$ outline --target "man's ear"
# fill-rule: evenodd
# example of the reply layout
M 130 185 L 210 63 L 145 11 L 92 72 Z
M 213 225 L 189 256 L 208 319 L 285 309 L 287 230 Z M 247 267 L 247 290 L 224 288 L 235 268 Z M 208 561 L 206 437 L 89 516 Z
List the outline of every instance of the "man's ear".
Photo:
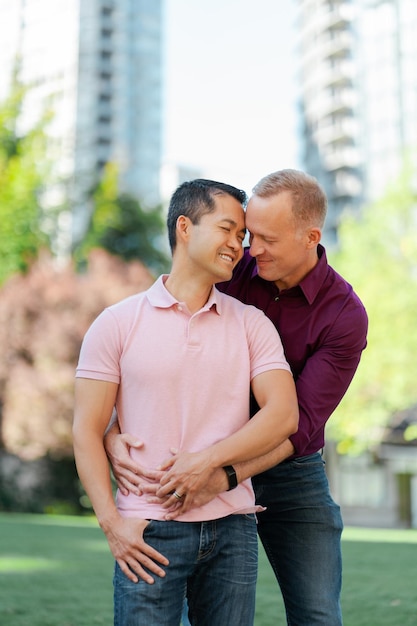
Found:
M 322 234 L 320 229 L 316 227 L 313 227 L 309 230 L 308 235 L 308 247 L 313 247 L 318 245 L 321 239 Z
M 177 239 L 180 239 L 185 242 L 188 238 L 190 230 L 191 220 L 187 217 L 181 214 L 178 218 L 176 223 Z

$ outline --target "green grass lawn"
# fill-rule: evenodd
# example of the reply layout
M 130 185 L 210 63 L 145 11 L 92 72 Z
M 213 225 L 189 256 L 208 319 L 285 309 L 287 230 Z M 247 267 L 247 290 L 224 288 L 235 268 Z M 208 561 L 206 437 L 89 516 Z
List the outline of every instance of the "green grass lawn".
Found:
M 93 518 L 86 518 L 7 514 L 0 514 L 0 624 L 6 626 L 92 626 L 100 624 L 112 625 L 112 576 L 113 562 L 104 537 Z M 343 537 L 344 570 L 343 607 L 345 626 L 416 626 L 417 622 L 417 530 L 383 530 L 347 528 Z M 284 626 L 286 622 L 281 600 L 271 571 L 261 548 L 257 603 L 256 626 Z

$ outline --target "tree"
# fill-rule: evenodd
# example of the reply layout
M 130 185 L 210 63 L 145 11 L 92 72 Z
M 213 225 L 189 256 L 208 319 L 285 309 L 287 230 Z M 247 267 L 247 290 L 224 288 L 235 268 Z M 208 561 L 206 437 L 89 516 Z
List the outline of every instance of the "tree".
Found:
M 105 169 L 104 176 L 93 193 L 93 201 L 94 207 L 88 231 L 84 240 L 75 252 L 75 256 L 79 261 L 83 261 L 90 250 L 98 247 L 103 248 L 127 261 L 137 259 L 156 272 L 166 271 L 169 264 L 164 242 L 164 224 L 161 207 L 146 211 L 142 209 L 137 199 L 127 193 L 118 193 L 117 169 L 114 164 L 108 164 Z
M 90 254 L 87 272 L 78 275 L 70 263 L 65 267 L 57 266 L 49 255 L 42 255 L 32 266 L 27 275 L 14 275 L 1 289 L 0 308 L 0 428 L 4 446 L 8 451 L 28 460 L 51 454 L 58 456 L 72 456 L 71 428 L 73 412 L 73 385 L 76 365 L 83 336 L 94 318 L 107 306 L 150 286 L 155 279 L 139 261 L 126 263 L 102 250 L 96 250 Z
M 73 390 L 75 370 L 82 339 L 89 325 L 104 307 L 150 286 L 155 279 L 139 261 L 126 263 L 102 250 L 95 250 L 90 255 L 87 272 L 81 275 L 75 272 L 71 264 L 58 267 L 51 255 L 41 254 L 26 274 L 16 274 L 2 286 L 0 297 L 0 510 L 43 512 L 47 510 L 77 512 L 82 509 L 80 498 L 82 493 L 74 464 L 71 431 L 73 411 Z
M 369 317 L 368 345 L 349 391 L 329 423 L 328 435 L 338 441 L 339 452 L 358 452 L 379 441 L 383 430 L 393 412 L 410 406 L 417 401 L 417 388 L 415 380 L 417 345 L 417 196 L 412 168 L 406 167 L 399 180 L 388 189 L 386 195 L 378 202 L 364 209 L 360 219 L 349 218 L 344 221 L 340 229 L 340 251 L 332 260 L 334 267 L 352 284 L 364 303 Z
M 47 239 L 41 228 L 41 212 L 39 199 L 48 171 L 48 163 L 44 156 L 46 144 L 45 129 L 48 118 L 48 113 L 32 128 L 24 132 L 19 129 L 20 114 L 27 89 L 18 82 L 16 69 L 14 75 L 10 94 L 0 106 L 0 255 L 1 259 L 0 270 L 0 285 L 11 275 L 16 272 L 25 272 L 43 247 L 47 244 Z

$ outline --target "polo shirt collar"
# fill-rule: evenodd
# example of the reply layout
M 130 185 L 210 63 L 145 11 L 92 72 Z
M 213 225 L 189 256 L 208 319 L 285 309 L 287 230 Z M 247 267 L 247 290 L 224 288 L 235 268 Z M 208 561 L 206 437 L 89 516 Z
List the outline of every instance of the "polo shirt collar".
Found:
M 147 295 L 149 301 L 152 306 L 163 308 L 169 308 L 176 305 L 181 304 L 165 287 L 165 282 L 169 275 L 165 274 L 160 276 L 148 290 Z M 201 310 L 208 310 L 212 309 L 221 315 L 221 297 L 219 291 L 213 287 L 207 302 Z

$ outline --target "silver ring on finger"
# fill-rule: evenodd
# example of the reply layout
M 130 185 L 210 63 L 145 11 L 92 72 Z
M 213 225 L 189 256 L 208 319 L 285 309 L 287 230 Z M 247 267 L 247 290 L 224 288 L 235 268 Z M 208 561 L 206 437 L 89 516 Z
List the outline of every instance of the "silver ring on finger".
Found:
M 183 496 L 184 495 L 180 495 L 176 490 L 175 492 L 174 490 L 173 495 L 177 500 L 181 500 Z

